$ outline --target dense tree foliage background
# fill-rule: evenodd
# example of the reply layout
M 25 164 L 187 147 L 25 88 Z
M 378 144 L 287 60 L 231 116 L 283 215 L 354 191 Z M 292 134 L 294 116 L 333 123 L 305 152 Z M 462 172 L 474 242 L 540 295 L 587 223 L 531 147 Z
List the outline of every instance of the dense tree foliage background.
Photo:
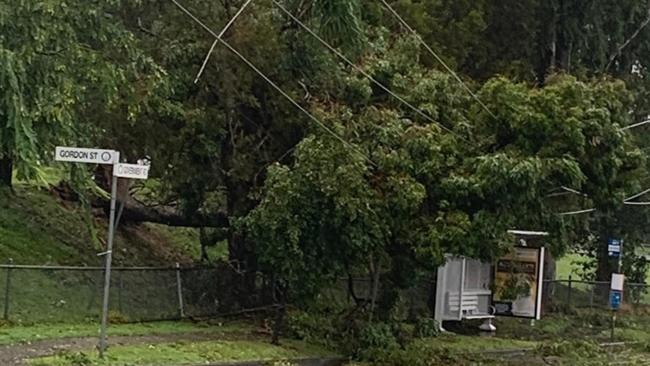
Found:
M 200 80 L 193 81 L 214 39 L 169 1 L 0 1 L 0 179 L 9 186 L 13 169 L 30 178 L 48 160 L 53 144 L 82 143 L 117 149 L 130 161 L 149 154 L 155 180 L 147 184 L 148 199 L 175 211 L 189 224 L 202 227 L 205 245 L 227 239 L 231 263 L 241 269 L 272 274 L 288 298 L 301 299 L 314 295 L 318 287 L 337 277 L 361 271 L 384 274 L 395 286 L 404 286 L 420 272 L 442 263 L 445 252 L 490 260 L 513 244 L 506 230 L 518 228 L 550 231 L 549 245 L 556 256 L 578 248 L 601 260 L 596 274 L 603 279 L 611 273 L 603 243 L 614 235 L 638 244 L 645 242 L 647 209 L 622 203 L 626 198 L 647 188 L 647 128 L 620 129 L 648 117 L 648 61 L 650 54 L 650 5 L 640 1 L 552 0 L 501 1 L 387 0 L 421 36 L 412 35 L 379 1 L 281 0 L 283 6 L 352 61 L 354 68 L 339 58 L 269 0 L 254 1 L 223 37 L 327 128 L 310 119 L 223 45 L 218 43 Z M 188 0 L 181 3 L 217 32 L 245 1 L 224 0 L 216 2 Z M 485 104 L 481 105 L 419 42 L 429 44 Z M 595 208 L 594 213 L 562 216 L 558 213 Z M 218 215 L 226 220 L 193 220 Z M 387 87 L 409 105 L 385 92 Z M 561 187 L 581 192 L 574 195 Z

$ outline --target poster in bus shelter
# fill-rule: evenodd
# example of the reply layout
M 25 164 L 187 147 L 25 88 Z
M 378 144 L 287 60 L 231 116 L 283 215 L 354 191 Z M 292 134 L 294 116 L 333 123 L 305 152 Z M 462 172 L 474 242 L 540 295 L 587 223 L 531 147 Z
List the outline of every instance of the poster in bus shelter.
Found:
M 498 259 L 495 268 L 495 277 L 493 293 L 493 305 L 495 315 L 535 319 L 540 319 L 541 313 L 542 285 L 543 278 L 544 248 L 514 247 L 509 254 Z

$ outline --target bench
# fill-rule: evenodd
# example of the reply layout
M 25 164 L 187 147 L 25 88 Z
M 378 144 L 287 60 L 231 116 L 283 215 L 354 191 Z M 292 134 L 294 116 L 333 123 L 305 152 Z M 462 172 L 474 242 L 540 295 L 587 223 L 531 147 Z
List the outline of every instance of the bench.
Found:
M 491 292 L 488 290 L 476 290 L 474 291 L 467 291 L 463 292 L 461 300 L 459 292 L 447 292 L 448 300 L 448 306 L 449 312 L 456 313 L 461 312 L 464 319 L 477 319 L 494 317 L 484 312 L 481 312 L 479 308 L 479 296 L 490 296 Z

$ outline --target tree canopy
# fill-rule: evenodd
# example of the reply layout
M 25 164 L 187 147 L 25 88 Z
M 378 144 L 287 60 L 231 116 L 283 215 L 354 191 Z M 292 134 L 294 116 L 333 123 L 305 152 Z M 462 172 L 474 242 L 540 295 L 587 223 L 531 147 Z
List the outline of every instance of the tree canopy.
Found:
M 338 276 L 367 268 L 388 273 L 396 285 L 443 262 L 445 252 L 490 260 L 512 244 L 507 229 L 526 228 L 550 231 L 553 254 L 561 254 L 577 244 L 601 260 L 603 243 L 611 234 L 642 238 L 648 234 L 631 220 L 648 214 L 641 206 L 633 215 L 622 201 L 647 187 L 646 131 L 620 129 L 648 115 L 646 64 L 650 43 L 648 6 L 634 1 L 496 1 L 401 0 L 387 1 L 420 35 L 412 35 L 380 1 L 280 1 L 293 15 L 347 57 L 354 67 L 329 50 L 272 1 L 254 1 L 225 34 L 223 38 L 314 117 L 307 116 L 223 44 L 217 44 L 200 80 L 193 82 L 214 38 L 168 1 L 112 1 L 56 3 L 41 1 L 0 2 L 0 34 L 17 36 L 0 38 L 0 177 L 9 185 L 13 167 L 23 176 L 32 177 L 54 143 L 82 143 L 118 149 L 130 160 L 146 155 L 152 157 L 154 182 L 146 186 L 153 203 L 175 209 L 186 218 L 227 217 L 206 226 L 219 227 L 214 240 L 228 240 L 230 259 L 243 269 L 271 274 L 296 297 L 313 295 L 317 286 Z M 210 2 L 189 0 L 182 3 L 214 30 L 220 30 L 245 2 L 237 1 Z M 429 44 L 462 79 L 463 86 L 420 43 Z M 559 215 L 564 212 L 595 208 L 592 215 Z

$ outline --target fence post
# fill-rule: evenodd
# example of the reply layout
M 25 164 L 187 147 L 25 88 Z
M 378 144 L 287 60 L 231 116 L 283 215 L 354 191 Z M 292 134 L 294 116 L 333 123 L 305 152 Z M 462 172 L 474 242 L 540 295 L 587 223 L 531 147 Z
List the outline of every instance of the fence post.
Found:
M 117 271 L 118 276 L 119 280 L 118 291 L 118 310 L 120 314 L 123 314 L 123 288 L 124 284 L 123 277 L 124 276 L 123 271 Z
M 4 303 L 4 310 L 3 319 L 6 321 L 10 320 L 9 319 L 10 294 L 11 280 L 11 274 L 12 270 L 11 266 L 13 263 L 13 259 L 9 258 L 9 267 L 7 267 L 6 274 L 5 290 Z
M 597 283 L 592 283 L 591 287 L 590 296 L 590 308 L 594 308 L 594 299 L 595 293 L 594 295 L 597 285 Z
M 569 275 L 568 282 L 568 288 L 567 299 L 568 309 L 571 309 L 572 303 L 572 275 Z
M 184 303 L 183 301 L 182 282 L 180 264 L 176 262 L 176 276 L 177 288 L 177 292 L 179 311 L 180 319 L 185 318 Z

